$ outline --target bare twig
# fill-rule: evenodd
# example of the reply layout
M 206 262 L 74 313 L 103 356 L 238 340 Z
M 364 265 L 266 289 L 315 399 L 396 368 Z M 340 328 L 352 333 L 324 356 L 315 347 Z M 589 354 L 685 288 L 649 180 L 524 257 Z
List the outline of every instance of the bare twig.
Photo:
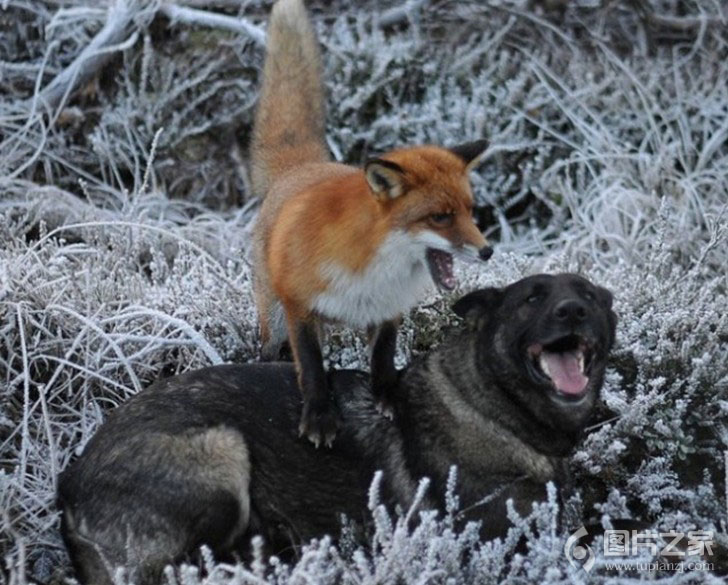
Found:
M 430 0 L 408 0 L 401 5 L 387 10 L 383 12 L 378 21 L 381 26 L 390 26 L 404 22 L 411 21 L 416 18 L 419 12 L 422 8 Z
M 232 31 L 239 34 L 243 34 L 248 36 L 258 44 L 265 45 L 265 32 L 260 28 L 250 23 L 244 19 L 193 8 L 182 7 L 174 4 L 164 4 L 161 8 L 161 12 L 167 16 L 174 24 L 178 22 L 188 24 L 194 24 L 208 27 L 219 28 Z
M 234 9 L 240 9 L 241 5 L 241 0 L 180 0 L 178 3 L 185 6 L 209 9 L 209 8 L 214 7 Z
M 641 15 L 648 25 L 655 29 L 666 29 L 674 31 L 694 33 L 699 31 L 704 27 L 711 27 L 720 25 L 725 26 L 728 24 L 724 18 L 714 18 L 706 15 L 694 16 L 675 16 L 659 14 L 655 12 L 653 8 L 647 0 L 630 0 L 630 2 Z
M 711 27 L 721 25 L 725 26 L 727 23 L 716 18 L 711 18 L 706 16 L 696 17 L 675 17 L 657 14 L 651 11 L 646 14 L 649 23 L 656 28 L 663 28 L 686 32 L 694 32 L 705 26 Z

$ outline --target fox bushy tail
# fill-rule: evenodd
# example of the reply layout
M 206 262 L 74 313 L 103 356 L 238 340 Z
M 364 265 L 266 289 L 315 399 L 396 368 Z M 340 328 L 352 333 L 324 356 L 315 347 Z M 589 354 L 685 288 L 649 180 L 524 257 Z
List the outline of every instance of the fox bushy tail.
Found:
M 254 124 L 251 152 L 252 182 L 255 195 L 264 196 L 273 180 L 282 173 L 291 168 L 307 162 L 321 162 L 329 160 L 328 150 L 325 142 L 325 104 L 322 83 L 322 65 L 316 36 L 302 0 L 279 0 L 273 7 L 268 27 L 266 53 L 262 86 Z

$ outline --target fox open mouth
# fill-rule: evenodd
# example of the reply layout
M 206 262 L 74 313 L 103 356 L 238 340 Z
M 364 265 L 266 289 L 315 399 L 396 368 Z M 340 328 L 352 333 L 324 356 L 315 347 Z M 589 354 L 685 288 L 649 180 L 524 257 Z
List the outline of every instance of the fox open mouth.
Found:
M 528 352 L 530 368 L 535 378 L 552 386 L 559 395 L 571 399 L 578 399 L 585 395 L 588 386 L 593 352 L 590 344 L 584 339 L 577 335 L 567 335 L 545 344 L 535 343 L 528 346 Z
M 433 248 L 428 248 L 426 254 L 429 269 L 433 280 L 438 287 L 449 292 L 455 288 L 456 282 L 453 271 L 453 255 L 449 253 Z

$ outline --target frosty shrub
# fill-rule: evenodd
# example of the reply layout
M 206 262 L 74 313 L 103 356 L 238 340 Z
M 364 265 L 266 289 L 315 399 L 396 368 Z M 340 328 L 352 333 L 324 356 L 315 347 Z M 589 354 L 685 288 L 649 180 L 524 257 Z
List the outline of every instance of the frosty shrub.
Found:
M 335 158 L 359 164 L 369 154 L 417 141 L 450 144 L 486 136 L 491 141 L 484 163 L 472 177 L 478 203 L 477 220 L 497 249 L 488 266 L 459 266 L 460 288 L 451 295 L 432 294 L 405 318 L 398 349 L 398 366 L 436 345 L 459 323 L 448 307 L 459 294 L 483 286 L 501 286 L 534 272 L 578 271 L 614 292 L 620 323 L 599 411 L 571 462 L 578 493 L 562 506 L 552 486 L 549 499 L 522 519 L 511 510 L 512 528 L 504 538 L 481 543 L 476 525 L 460 523 L 455 469 L 442 514 L 422 508 L 426 478 L 410 510 L 388 510 L 381 505 L 376 476 L 370 494 L 371 529 L 362 540 L 344 518 L 341 532 L 309 543 L 290 562 L 264 556 L 261 541 L 253 540 L 251 562 L 219 565 L 205 550 L 202 567 L 169 567 L 166 580 L 175 584 L 327 584 L 630 583 L 642 577 L 661 583 L 719 583 L 728 568 L 728 495 L 725 484 L 728 437 L 728 16 L 724 2 L 681 0 L 614 2 L 554 0 L 356 2 L 309 2 L 323 46 L 329 102 L 328 141 Z M 247 253 L 257 202 L 248 195 L 247 148 L 262 56 L 268 1 L 184 0 L 177 2 L 9 0 L 0 4 L 0 582 L 18 585 L 71 580 L 68 558 L 60 538 L 54 497 L 57 474 L 81 451 L 108 412 L 157 378 L 212 364 L 256 360 L 259 344 Z M 564 556 L 564 541 L 581 524 L 608 527 L 627 517 L 661 532 L 699 530 L 713 532 L 713 572 L 607 570 L 600 536 L 591 544 L 597 562 L 589 575 Z M 366 367 L 366 344 L 359 333 L 333 327 L 324 351 L 328 367 Z

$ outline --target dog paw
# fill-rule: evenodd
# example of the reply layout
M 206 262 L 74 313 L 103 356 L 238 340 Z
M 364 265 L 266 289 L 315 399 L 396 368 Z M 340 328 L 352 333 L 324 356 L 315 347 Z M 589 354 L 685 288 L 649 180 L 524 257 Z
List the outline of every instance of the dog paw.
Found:
M 340 425 L 338 414 L 334 406 L 330 404 L 315 406 L 305 403 L 299 427 L 299 436 L 308 438 L 318 449 L 322 444 L 328 447 L 332 447 L 337 431 Z

